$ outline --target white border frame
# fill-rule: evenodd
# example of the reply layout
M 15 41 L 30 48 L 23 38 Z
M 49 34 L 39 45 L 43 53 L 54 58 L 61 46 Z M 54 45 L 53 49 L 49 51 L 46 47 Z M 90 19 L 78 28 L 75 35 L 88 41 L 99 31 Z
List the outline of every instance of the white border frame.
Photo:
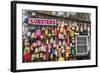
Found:
M 65 6 L 67 7 L 63 6 L 64 7 L 60 6 L 52 6 L 40 5 L 36 5 L 32 4 L 34 5 L 22 4 L 17 4 L 16 8 L 17 7 L 16 11 L 17 9 L 16 16 L 17 14 L 16 18 L 17 22 L 16 20 L 17 25 L 16 23 L 17 26 L 16 27 L 17 32 L 16 33 L 17 38 L 16 43 L 17 41 L 16 46 L 16 68 L 17 70 L 30 69 L 38 69 L 45 68 L 60 67 L 68 67 L 83 66 L 92 65 L 96 65 L 96 43 L 93 41 L 96 41 L 96 36 L 93 36 L 97 34 L 95 33 L 96 29 L 96 9 L 90 8 L 73 7 L 69 7 Z M 89 60 L 71 61 L 57 62 L 46 62 L 30 63 L 22 63 L 22 9 L 24 9 L 28 10 L 26 9 L 30 10 L 28 9 L 33 10 L 48 10 L 49 7 L 49 11 L 59 11 L 74 12 L 82 12 L 91 13 L 91 30 L 92 28 L 91 33 L 91 39 L 92 37 L 91 41 L 91 45 L 92 49 L 91 50 L 91 59 Z

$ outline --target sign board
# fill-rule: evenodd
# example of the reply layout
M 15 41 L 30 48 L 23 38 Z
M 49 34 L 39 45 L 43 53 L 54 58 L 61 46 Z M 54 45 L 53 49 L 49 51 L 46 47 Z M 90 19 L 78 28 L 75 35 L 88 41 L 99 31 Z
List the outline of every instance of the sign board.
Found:
M 34 18 L 29 18 L 28 23 L 34 25 L 56 25 L 56 20 L 54 19 L 46 19 Z

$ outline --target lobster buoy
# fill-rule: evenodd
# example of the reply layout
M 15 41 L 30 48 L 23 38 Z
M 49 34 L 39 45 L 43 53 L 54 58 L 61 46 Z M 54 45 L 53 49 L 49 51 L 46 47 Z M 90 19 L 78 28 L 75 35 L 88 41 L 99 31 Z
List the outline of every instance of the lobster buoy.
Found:
M 34 31 L 31 36 L 31 38 L 35 38 L 35 36 Z
M 45 36 L 48 37 L 48 30 L 46 28 L 45 32 Z
M 51 52 L 50 57 L 51 61 L 53 58 L 53 54 Z
M 55 35 L 54 28 L 52 31 L 52 35 L 54 36 Z
M 63 45 L 66 46 L 66 42 L 64 41 L 63 40 Z
M 44 55 L 43 58 L 43 60 L 46 60 L 46 55 Z
M 61 41 L 59 41 L 59 45 L 63 44 L 61 42 Z
M 27 32 L 27 37 L 30 37 L 31 36 L 31 32 Z
M 48 36 L 51 37 L 52 36 L 50 32 Z
M 41 35 L 41 39 L 43 39 L 43 35 Z
M 36 33 L 35 36 L 36 34 L 36 38 L 40 39 L 41 34 L 41 30 L 39 29 L 35 31 L 37 32 Z
M 28 46 L 27 48 L 26 46 L 24 49 L 24 54 L 29 50 Z
M 73 37 L 74 35 L 74 31 L 72 30 L 70 30 L 70 37 Z
M 70 51 L 71 50 L 69 46 L 67 46 L 66 49 L 66 59 L 69 57 Z
M 60 33 L 63 33 L 64 32 L 64 28 L 62 26 L 60 29 Z
M 48 31 L 50 32 L 48 33 L 49 39 L 52 35 L 52 29 L 50 27 Z
M 66 48 L 66 53 L 70 53 L 70 49 L 71 49 L 68 45 Z
M 60 53 L 59 56 L 58 61 L 64 61 L 64 59 L 61 55 Z
M 59 27 L 57 27 L 57 31 L 59 31 Z
M 61 24 L 59 22 L 58 27 L 61 27 Z
M 43 27 L 42 30 L 43 31 L 46 29 Z
M 64 35 L 62 35 L 62 39 L 64 39 Z
M 43 58 L 43 53 L 40 53 L 40 58 Z
M 53 44 L 53 38 L 51 38 L 50 41 L 51 44 Z
M 51 46 L 52 45 L 48 44 L 48 53 L 52 52 L 51 51 Z
M 60 33 L 63 33 L 64 31 L 64 24 L 61 24 L 60 31 Z
M 70 27 L 68 25 L 67 30 L 67 32 L 70 32 Z
M 57 29 L 54 29 L 54 35 L 57 36 Z
M 37 46 L 38 45 L 34 42 L 33 44 L 32 42 L 32 48 L 36 48 Z
M 53 47 L 56 48 L 56 41 L 54 39 L 53 43 Z
M 68 36 L 66 39 L 67 46 L 70 46 L 70 38 Z
M 38 60 L 39 58 L 39 54 L 37 52 L 36 57 Z
M 45 44 L 48 44 L 49 42 L 49 40 L 47 39 Z
M 71 49 L 71 54 L 74 55 L 75 53 L 75 47 L 72 46 Z
M 58 35 L 59 40 L 60 39 L 62 39 L 62 34 L 60 32 Z
M 35 53 L 38 53 L 39 49 L 38 51 L 38 48 L 35 48 Z
M 66 36 L 67 34 L 66 30 L 64 29 L 63 35 Z
M 75 26 L 72 26 L 72 30 L 75 31 Z
M 52 48 L 51 47 L 50 43 L 49 45 L 48 43 L 48 49 Z
M 37 42 L 38 47 L 40 44 L 41 46 L 41 41 L 39 39 Z
M 56 45 L 56 49 L 58 52 L 59 48 L 59 45 Z
M 29 62 L 30 60 L 29 52 L 26 52 L 24 56 L 24 60 L 25 62 Z

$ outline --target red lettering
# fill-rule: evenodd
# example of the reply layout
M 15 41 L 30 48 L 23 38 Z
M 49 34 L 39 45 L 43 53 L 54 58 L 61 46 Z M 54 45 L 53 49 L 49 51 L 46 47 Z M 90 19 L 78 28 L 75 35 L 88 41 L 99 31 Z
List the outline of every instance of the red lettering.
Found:
M 39 24 L 44 24 L 43 21 L 44 20 L 40 20 L 41 23 Z
M 32 23 L 37 24 L 37 20 L 36 19 L 32 21 L 34 22 Z
M 56 21 L 54 19 L 52 24 L 56 24 Z
M 30 18 L 29 21 L 30 24 L 34 24 L 45 25 L 52 25 L 56 24 L 56 20 L 46 19 L 34 19 Z
M 52 20 L 50 20 L 49 24 L 52 24 Z
M 40 20 L 37 20 L 37 24 L 40 24 Z

